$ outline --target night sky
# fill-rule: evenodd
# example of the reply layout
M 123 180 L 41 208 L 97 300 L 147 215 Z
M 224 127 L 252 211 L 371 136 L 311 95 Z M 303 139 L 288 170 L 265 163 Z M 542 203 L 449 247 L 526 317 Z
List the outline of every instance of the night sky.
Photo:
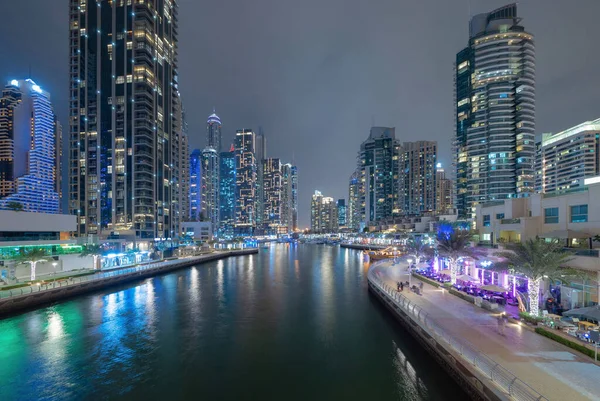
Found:
M 370 125 L 395 126 L 399 140 L 438 140 L 441 162 L 448 167 L 451 159 L 450 144 L 453 133 L 453 63 L 455 56 L 468 43 L 468 22 L 471 15 L 492 10 L 509 2 L 492 0 L 179 0 L 179 53 L 180 87 L 187 112 L 192 147 L 202 147 L 205 143 L 205 122 L 214 105 L 223 122 L 224 147 L 231 143 L 236 129 L 263 127 L 268 140 L 268 157 L 279 157 L 285 162 L 295 160 L 299 170 L 300 227 L 309 226 L 310 195 L 316 189 L 336 198 L 347 197 L 347 181 L 354 168 L 358 146 L 368 135 Z M 600 117 L 600 65 L 598 16 L 600 12 L 600 0 L 523 0 L 518 5 L 525 29 L 535 35 L 537 72 L 536 132 L 556 132 L 584 121 Z M 55 109 L 64 127 L 68 120 L 68 0 L 0 0 L 1 27 L 0 81 L 27 77 L 30 66 L 33 80 L 51 93 Z

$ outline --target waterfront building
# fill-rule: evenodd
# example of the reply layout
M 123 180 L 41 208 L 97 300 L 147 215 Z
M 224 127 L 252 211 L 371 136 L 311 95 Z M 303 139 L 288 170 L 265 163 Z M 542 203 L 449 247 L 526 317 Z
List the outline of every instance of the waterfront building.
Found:
M 235 213 L 235 218 L 234 233 L 242 235 L 251 235 L 256 227 L 256 202 L 257 180 L 257 166 L 255 152 L 255 133 L 249 129 L 242 129 L 236 131 L 234 146 L 236 168 Z
M 182 230 L 182 235 L 194 241 L 194 242 L 199 241 L 204 242 L 209 241 L 213 239 L 213 224 L 209 221 L 191 221 L 189 222 L 184 222 L 181 224 Z
M 368 138 L 361 144 L 358 156 L 358 163 L 357 167 L 359 184 L 358 218 L 361 225 L 400 215 L 399 202 L 399 160 L 401 149 L 399 142 L 395 139 L 395 128 L 383 127 L 372 127 Z
M 400 208 L 405 215 L 418 215 L 429 212 L 435 211 L 436 201 L 436 172 L 435 170 L 437 162 L 437 142 L 433 141 L 418 141 L 414 142 L 405 142 L 402 146 L 401 152 L 400 181 Z
M 286 227 L 288 232 L 293 232 L 297 230 L 297 167 L 289 163 L 282 165 L 282 196 L 281 194 L 282 200 L 281 224 Z
M 201 194 L 202 214 L 203 220 L 210 221 L 214 232 L 219 224 L 219 178 L 218 174 L 219 170 L 219 156 L 216 150 L 210 147 L 204 149 L 201 153 L 201 169 L 202 183 Z
M 25 80 L 11 80 L 3 90 L 0 100 L 0 209 L 8 209 L 19 205 L 24 211 L 48 213 L 60 213 L 61 175 L 61 128 L 55 116 L 50 99 L 50 94 L 30 79 Z
M 441 163 L 437 163 L 436 170 L 436 203 L 435 201 L 436 206 L 435 211 L 437 215 L 448 215 L 454 213 L 453 200 L 453 184 L 452 180 L 446 177 L 445 171 L 442 167 Z
M 259 127 L 259 131 L 255 136 L 255 156 L 257 173 L 256 182 L 256 203 L 255 207 L 256 211 L 256 226 L 260 228 L 261 231 L 264 230 L 265 223 L 264 219 L 265 213 L 265 208 L 264 201 L 265 197 L 264 188 L 264 176 L 263 178 L 264 170 L 263 165 L 267 155 L 267 140 L 261 127 Z
M 348 207 L 347 211 L 348 219 L 347 225 L 354 231 L 358 231 L 361 229 L 360 224 L 359 205 L 360 199 L 359 197 L 360 191 L 359 174 L 356 170 L 350 177 L 349 182 L 349 188 Z
M 219 199 L 220 219 L 219 236 L 230 238 L 233 236 L 233 228 L 235 220 L 235 209 L 236 175 L 235 154 L 233 144 L 229 152 L 221 152 L 220 157 L 220 183 L 219 188 L 220 194 Z
M 264 211 L 263 222 L 267 231 L 277 233 L 279 228 L 283 226 L 282 223 L 282 166 L 279 158 L 268 158 L 263 160 L 263 197 Z
M 146 246 L 156 238 L 171 238 L 181 231 L 172 215 L 172 204 L 178 201 L 173 183 L 179 181 L 174 170 L 174 155 L 179 154 L 176 137 L 183 134 L 177 65 L 178 41 L 178 4 L 173 1 L 161 2 L 159 8 L 156 1 L 134 2 L 99 2 L 95 0 L 70 0 L 70 83 L 68 96 L 70 104 L 69 159 L 69 211 L 78 217 L 77 235 L 127 238 L 138 242 L 138 246 Z
M 199 149 L 192 150 L 190 157 L 190 164 L 189 171 L 190 175 L 189 196 L 189 218 L 186 220 L 193 221 L 199 221 L 201 217 L 202 207 L 202 170 L 201 153 Z
M 338 199 L 337 203 L 338 215 L 338 227 L 346 227 L 347 223 L 347 214 L 346 203 L 345 199 Z
M 177 120 L 181 122 L 181 128 L 176 130 L 176 134 L 173 139 L 175 145 L 172 150 L 176 153 L 173 156 L 173 181 L 172 186 L 174 190 L 174 200 L 172 203 L 171 212 L 174 226 L 180 227 L 181 222 L 188 220 L 190 215 L 190 176 L 190 152 L 187 133 L 188 129 L 183 108 L 183 107 L 177 109 L 180 114 Z
M 535 51 L 533 35 L 525 31 L 517 14 L 517 4 L 511 4 L 488 13 L 477 15 L 470 20 L 470 34 L 468 46 L 457 54 L 455 68 L 455 103 L 456 119 L 454 145 L 454 166 L 456 170 L 455 193 L 459 217 L 474 217 L 474 205 L 491 201 L 531 195 L 534 189 L 535 83 Z
M 536 174 L 536 190 L 543 193 L 582 187 L 586 178 L 593 177 L 600 175 L 600 118 L 593 121 L 585 122 L 556 134 L 546 133 L 542 135 L 542 140 L 538 148 Z
M 336 203 L 332 197 L 324 197 L 320 191 L 315 191 L 312 197 L 311 204 L 311 233 L 333 233 L 338 231 L 338 211 Z
M 592 239 L 600 233 L 600 204 L 595 200 L 600 198 L 600 176 L 585 178 L 583 185 L 576 188 L 544 193 L 537 193 L 525 198 L 513 198 L 476 205 L 476 227 L 479 233 L 480 244 L 490 248 L 494 253 L 499 251 L 493 248 L 512 242 L 521 242 L 539 237 L 561 241 L 569 251 L 574 254 L 567 266 L 582 271 L 582 277 L 565 285 L 561 289 L 562 302 L 566 309 L 597 303 L 600 283 L 600 245 Z

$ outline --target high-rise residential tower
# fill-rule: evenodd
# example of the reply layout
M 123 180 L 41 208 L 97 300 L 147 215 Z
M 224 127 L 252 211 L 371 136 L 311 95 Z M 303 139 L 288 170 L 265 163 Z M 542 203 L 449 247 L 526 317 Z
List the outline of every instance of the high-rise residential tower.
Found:
M 234 149 L 233 145 L 229 152 L 221 152 L 220 157 L 220 183 L 219 188 L 220 194 L 219 201 L 220 215 L 219 219 L 220 221 L 219 236 L 228 237 L 233 237 L 233 228 L 235 220 L 235 209 L 236 205 L 235 201 L 236 185 L 236 162 Z
M 453 184 L 452 180 L 446 177 L 445 171 L 442 167 L 441 163 L 437 163 L 436 170 L 436 193 L 435 191 L 436 199 L 436 214 L 440 215 L 449 214 L 454 214 L 453 199 Z
M 399 215 L 399 192 L 398 188 L 399 180 L 399 159 L 401 148 L 395 137 L 395 128 L 381 127 L 372 127 L 368 138 L 361 145 L 358 155 L 358 163 L 357 168 L 360 186 L 359 191 L 358 214 L 361 223 L 375 222 Z
M 234 146 L 236 169 L 236 187 L 235 196 L 236 200 L 235 215 L 235 224 L 234 231 L 238 234 L 252 234 L 256 224 L 256 203 L 257 181 L 257 165 L 255 153 L 255 134 L 252 130 L 246 129 L 236 130 Z
M 355 171 L 350 177 L 349 182 L 349 192 L 347 214 L 348 218 L 347 224 L 352 230 L 357 231 L 360 229 L 360 225 L 361 221 L 359 212 L 359 208 L 360 196 L 359 198 L 360 191 L 359 172 Z
M 338 199 L 337 203 L 338 213 L 338 226 L 341 227 L 346 227 L 347 223 L 347 212 L 346 203 L 345 199 Z
M 585 122 L 561 132 L 554 134 L 547 133 L 542 135 L 542 140 L 538 152 L 536 174 L 536 190 L 543 193 L 570 189 L 584 186 L 585 179 L 600 175 L 600 119 Z
M 190 176 L 189 193 L 189 221 L 200 221 L 202 209 L 202 168 L 201 153 L 199 149 L 192 150 L 190 157 L 190 163 L 189 172 Z
M 202 206 L 202 215 L 205 220 L 211 222 L 213 232 L 216 232 L 219 225 L 219 174 L 219 156 L 214 148 L 210 147 L 204 149 L 201 153 L 202 188 L 201 192 Z
M 0 98 L 0 209 L 6 209 L 19 203 L 26 212 L 60 213 L 60 178 L 61 132 L 60 125 L 57 121 L 50 100 L 50 95 L 30 79 L 10 81 L 4 89 Z
M 277 229 L 282 226 L 282 166 L 279 158 L 268 158 L 263 160 L 263 197 L 264 211 L 263 222 L 266 229 Z
M 148 243 L 156 238 L 172 238 L 180 231 L 173 213 L 173 204 L 178 202 L 176 182 L 180 182 L 173 159 L 182 152 L 176 148 L 185 142 L 176 138 L 183 134 L 177 65 L 178 41 L 177 1 L 160 0 L 126 1 L 70 0 L 70 55 L 69 210 L 78 217 L 77 235 L 94 235 L 120 237 Z
M 214 149 L 219 153 L 221 152 L 222 132 L 221 134 L 222 127 L 221 120 L 213 108 L 213 114 L 210 115 L 207 121 L 207 147 L 210 147 Z
M 256 192 L 256 225 L 262 229 L 263 229 L 265 212 L 264 209 L 264 179 L 263 177 L 264 171 L 263 167 L 264 161 L 267 157 L 267 145 L 266 138 L 262 129 L 259 126 L 259 132 L 255 136 L 255 157 L 257 169 Z
M 298 184 L 297 167 L 289 163 L 282 165 L 282 211 L 281 224 L 287 227 L 287 232 L 292 232 L 297 230 L 297 214 L 298 210 L 297 189 Z
M 314 233 L 330 233 L 337 232 L 338 228 L 338 212 L 337 205 L 333 198 L 329 197 L 324 197 L 320 191 L 315 191 L 312 197 L 311 204 L 311 231 Z
M 400 175 L 400 207 L 404 214 L 413 215 L 419 215 L 425 212 L 434 212 L 436 204 L 436 174 L 435 170 L 437 162 L 437 143 L 430 141 L 418 141 L 414 142 L 406 142 L 402 144 Z
M 460 217 L 473 217 L 475 204 L 507 198 L 527 196 L 534 191 L 535 115 L 535 50 L 533 36 L 524 29 L 518 16 L 516 4 L 511 4 L 488 13 L 477 15 L 470 20 L 470 35 L 468 47 L 457 53 L 455 71 L 455 97 L 456 125 L 454 143 L 455 148 L 456 188 L 456 204 Z

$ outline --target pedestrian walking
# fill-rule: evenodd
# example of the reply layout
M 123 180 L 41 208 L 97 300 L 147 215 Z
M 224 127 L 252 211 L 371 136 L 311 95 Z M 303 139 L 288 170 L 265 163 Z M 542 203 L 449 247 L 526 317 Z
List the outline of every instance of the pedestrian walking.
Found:
M 419 284 L 419 288 L 421 293 L 423 292 L 423 282 L 420 282 Z
M 502 314 L 498 316 L 497 320 L 498 326 L 498 330 L 500 335 L 504 335 L 504 319 Z
M 400 291 L 403 291 L 404 285 L 403 283 L 400 283 Z
M 399 282 L 397 282 L 397 291 L 400 292 L 401 290 L 401 283 Z

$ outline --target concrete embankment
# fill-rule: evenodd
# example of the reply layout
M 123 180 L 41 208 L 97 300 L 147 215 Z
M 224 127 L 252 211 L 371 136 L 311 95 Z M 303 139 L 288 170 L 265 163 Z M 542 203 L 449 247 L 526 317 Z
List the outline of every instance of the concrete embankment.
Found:
M 341 242 L 340 247 L 345 248 L 359 250 L 371 250 L 384 249 L 387 247 L 382 245 L 377 245 L 357 244 L 350 244 L 342 243 Z
M 21 312 L 78 295 L 104 289 L 111 286 L 170 272 L 175 270 L 229 257 L 249 255 L 258 253 L 258 249 L 248 249 L 224 252 L 218 252 L 201 256 L 178 259 L 165 262 L 159 262 L 151 265 L 129 268 L 118 271 L 100 273 L 96 275 L 84 277 L 67 283 L 55 284 L 40 288 L 28 287 L 23 290 L 13 291 L 14 295 L 0 297 L 0 317 Z

